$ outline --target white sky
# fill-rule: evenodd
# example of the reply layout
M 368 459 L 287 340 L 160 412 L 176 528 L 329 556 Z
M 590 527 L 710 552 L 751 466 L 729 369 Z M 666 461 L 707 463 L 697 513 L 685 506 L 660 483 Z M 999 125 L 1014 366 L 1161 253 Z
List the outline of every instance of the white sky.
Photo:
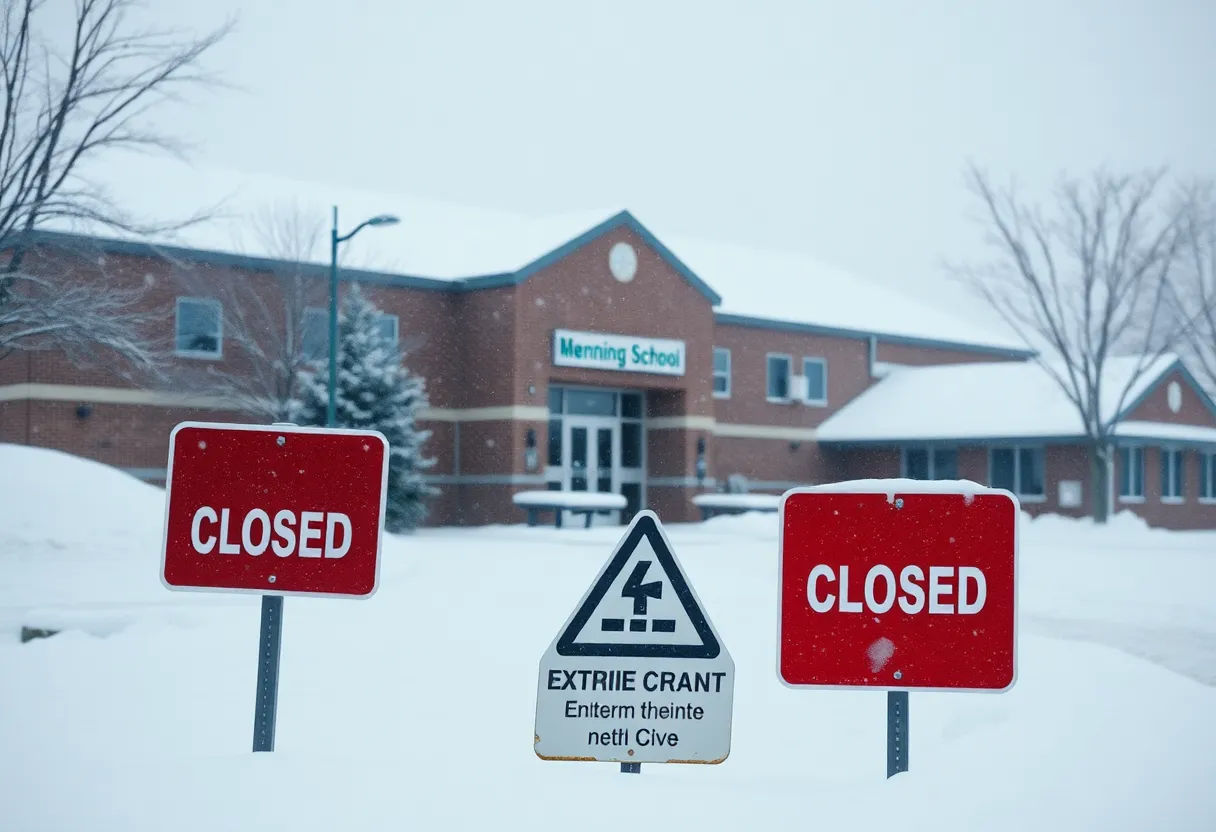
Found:
M 921 0 L 678 2 L 619 0 L 613 3 L 361 0 L 177 0 L 156 10 L 183 25 L 204 27 L 239 9 L 239 30 L 216 56 L 216 66 L 242 90 L 212 92 L 176 121 L 199 144 L 201 161 L 247 170 L 535 214 L 622 207 L 684 235 L 799 251 L 874 279 L 942 297 L 940 258 L 974 254 L 979 240 L 960 175 L 969 157 L 999 173 L 1042 184 L 1061 170 L 1085 171 L 1102 162 L 1121 167 L 1168 164 L 1180 170 L 1216 174 L 1216 4 L 1208 0 Z

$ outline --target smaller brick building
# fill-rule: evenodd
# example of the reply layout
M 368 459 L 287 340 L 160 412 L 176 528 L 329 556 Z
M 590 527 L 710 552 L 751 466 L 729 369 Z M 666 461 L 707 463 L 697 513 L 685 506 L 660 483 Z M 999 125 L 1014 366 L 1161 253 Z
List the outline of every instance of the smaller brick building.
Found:
M 798 258 L 662 239 L 623 211 L 545 248 L 530 248 L 528 234 L 510 234 L 512 254 L 500 254 L 473 230 L 456 229 L 442 245 L 485 253 L 486 269 L 435 268 L 432 274 L 342 269 L 342 286 L 358 282 L 383 311 L 384 338 L 409 343 L 407 366 L 426 379 L 430 405 L 418 419 L 432 433 L 425 450 L 438 461 L 427 477 L 439 490 L 429 522 L 440 525 L 521 522 L 511 494 L 533 488 L 619 492 L 629 507 L 596 519 L 619 524 L 645 506 L 674 522 L 697 519 L 691 496 L 744 481 L 752 491 L 778 493 L 797 485 L 864 477 L 964 478 L 1011 488 L 1031 511 L 1082 512 L 1089 486 L 1088 465 L 1074 418 L 1028 351 L 979 327 L 851 277 L 821 270 Z M 28 266 L 72 280 L 107 280 L 144 289 L 146 306 L 160 313 L 158 335 L 173 341 L 177 378 L 203 377 L 209 368 L 247 373 L 253 360 L 225 331 L 224 286 L 253 286 L 268 309 L 281 302 L 277 277 L 287 268 L 321 292 L 304 320 L 303 349 L 313 358 L 325 355 L 325 262 L 290 263 L 197 244 L 183 247 L 43 231 L 26 257 Z M 102 366 L 79 368 L 53 352 L 31 352 L 0 359 L 0 441 L 59 448 L 117 466 L 152 482 L 163 482 L 169 430 L 183 419 L 245 421 L 249 419 L 201 386 L 151 387 L 132 382 Z M 1110 414 L 1122 417 L 1117 485 L 1120 501 L 1158 526 L 1216 528 L 1216 409 L 1180 362 L 1168 358 L 1153 369 Z M 428 228 L 401 250 L 425 263 L 435 228 L 407 217 L 401 226 Z
M 1091 460 L 1078 412 L 1046 370 L 1032 362 L 899 369 L 837 412 L 819 428 L 820 445 L 846 456 L 865 454 L 876 477 L 959 478 L 1010 489 L 1029 513 L 1055 512 L 1081 517 L 1092 508 Z M 1130 509 L 1155 526 L 1184 529 L 1216 528 L 1216 406 L 1178 357 L 1166 354 L 1138 374 L 1139 358 L 1109 359 L 1103 381 L 1102 420 L 1116 426 L 1110 455 L 1114 462 L 1107 498 L 1114 511 Z

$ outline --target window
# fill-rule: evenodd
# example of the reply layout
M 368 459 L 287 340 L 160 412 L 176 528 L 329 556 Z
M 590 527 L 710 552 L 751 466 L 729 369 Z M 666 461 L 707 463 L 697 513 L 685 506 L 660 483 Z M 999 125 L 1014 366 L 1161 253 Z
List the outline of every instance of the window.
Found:
M 957 450 L 950 448 L 904 448 L 903 453 L 903 476 L 910 479 L 923 480 L 957 480 Z
M 327 310 L 318 308 L 307 308 L 304 313 L 303 322 L 303 331 L 301 339 L 301 354 L 306 361 L 325 361 L 328 357 L 328 317 Z
M 399 321 L 398 316 L 390 314 L 381 314 L 378 319 L 377 323 L 381 336 L 388 345 L 395 347 L 399 344 Z
M 958 480 L 957 452 L 953 449 L 935 449 L 932 456 L 933 462 L 932 478 L 939 480 Z
M 1181 449 L 1162 448 L 1160 452 L 1161 468 L 1161 493 L 1163 501 L 1181 502 L 1184 498 L 1183 485 L 1184 458 Z
M 993 448 L 990 453 L 990 487 L 1006 489 L 1012 492 L 1022 499 L 1046 499 L 1044 448 Z
M 307 307 L 304 312 L 301 342 L 301 352 L 304 359 L 311 362 L 327 362 L 329 342 L 328 331 L 329 324 L 328 309 L 317 307 Z M 377 320 L 378 331 L 387 344 L 396 347 L 399 343 L 399 316 L 388 314 L 380 314 Z
M 814 357 L 804 357 L 803 362 L 803 373 L 807 380 L 807 404 L 825 406 L 827 402 L 827 359 Z
M 594 390 L 568 390 L 565 395 L 565 413 L 577 415 L 612 416 L 616 415 L 617 396 L 614 392 Z
M 1216 501 L 1216 451 L 1200 454 L 1200 488 L 1199 495 L 1201 501 Z
M 621 416 L 625 419 L 642 419 L 642 395 L 639 393 L 621 393 Z
M 1119 484 L 1119 498 L 1126 501 L 1142 500 L 1144 496 L 1144 469 L 1143 448 L 1134 446 L 1118 448 Z
M 549 417 L 548 424 L 548 466 L 562 466 L 562 421 L 561 417 L 563 406 L 563 389 L 550 387 L 548 394 Z
M 214 299 L 178 297 L 176 303 L 175 350 L 177 355 L 185 357 L 208 358 L 222 358 L 222 304 Z
M 769 400 L 786 401 L 789 397 L 789 391 L 791 360 L 790 356 L 771 354 L 767 356 L 767 381 L 766 396 Z
M 715 398 L 729 398 L 731 385 L 731 354 L 729 349 L 714 347 L 713 352 L 713 394 Z

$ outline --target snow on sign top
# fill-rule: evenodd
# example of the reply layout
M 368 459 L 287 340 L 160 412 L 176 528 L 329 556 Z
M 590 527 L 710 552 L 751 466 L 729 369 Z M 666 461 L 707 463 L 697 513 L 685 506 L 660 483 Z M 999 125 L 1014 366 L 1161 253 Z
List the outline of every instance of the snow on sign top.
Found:
M 540 661 L 534 750 L 541 759 L 677 763 L 719 763 L 729 754 L 735 665 L 680 566 L 656 515 L 649 510 L 637 514 L 601 571 Z

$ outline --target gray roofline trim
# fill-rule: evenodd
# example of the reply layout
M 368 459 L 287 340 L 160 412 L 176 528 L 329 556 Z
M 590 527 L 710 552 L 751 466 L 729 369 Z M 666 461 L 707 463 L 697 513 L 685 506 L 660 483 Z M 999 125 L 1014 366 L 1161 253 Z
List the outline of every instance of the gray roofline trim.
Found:
M 1074 436 L 1063 435 L 1051 436 L 1007 436 L 919 438 L 913 437 L 876 439 L 836 440 L 817 438 L 818 444 L 825 448 L 848 450 L 862 449 L 901 448 L 905 446 L 924 447 L 966 447 L 1012 445 L 1022 446 L 1045 445 L 1061 445 L 1082 444 L 1085 440 L 1084 435 L 1078 434 Z
M 889 334 L 876 330 L 864 330 L 784 321 L 729 313 L 715 312 L 716 323 L 752 328 L 863 340 L 874 337 L 886 343 L 918 347 L 953 350 L 997 357 L 1026 360 L 1035 357 L 1036 352 L 1032 350 L 1007 347 L 1001 347 L 946 340 Z
M 715 306 L 721 303 L 721 297 L 627 211 L 622 211 L 527 264 L 517 271 L 448 279 L 442 279 L 340 267 L 339 279 L 345 282 L 356 282 L 407 288 L 458 293 L 519 285 L 530 277 L 612 230 L 626 226 L 658 253 L 663 260 Z M 271 258 L 65 232 L 36 230 L 28 238 L 33 245 L 48 245 L 66 248 L 98 248 L 105 252 L 190 261 L 225 267 L 276 273 L 288 269 L 307 277 L 328 277 L 329 265 L 293 262 Z
M 955 448 L 973 447 L 1019 446 L 1026 447 L 1044 445 L 1085 445 L 1088 441 L 1087 437 L 1079 433 L 1075 435 L 1032 436 L 949 437 L 939 438 L 897 438 L 850 440 L 817 439 L 817 443 L 824 448 L 836 450 L 855 450 L 888 449 L 907 447 L 951 447 Z M 1113 445 L 1138 444 L 1180 446 L 1192 448 L 1199 447 L 1216 447 L 1216 441 L 1182 440 L 1135 434 L 1128 435 L 1120 434 L 1113 441 Z M 1160 425 L 1175 426 L 1173 422 Z
M 99 249 L 103 252 L 156 258 L 164 260 L 175 259 L 223 267 L 274 273 L 292 271 L 308 278 L 328 278 L 330 266 L 322 264 L 297 262 L 272 258 L 161 244 L 52 231 L 38 230 L 29 235 L 30 244 L 77 250 Z M 346 282 L 355 282 L 434 291 L 459 291 L 461 287 L 457 281 L 340 267 L 339 280 Z

